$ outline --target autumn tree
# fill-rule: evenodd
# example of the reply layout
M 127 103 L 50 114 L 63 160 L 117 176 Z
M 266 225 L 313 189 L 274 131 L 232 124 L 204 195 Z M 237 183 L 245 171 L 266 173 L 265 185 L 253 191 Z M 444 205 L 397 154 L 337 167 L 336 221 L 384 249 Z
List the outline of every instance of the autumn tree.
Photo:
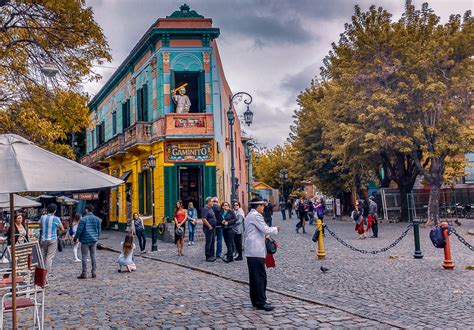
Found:
M 60 0 L 19 0 L 15 1 L 3 1 L 0 8 L 0 133 L 15 132 L 53 151 L 72 157 L 72 150 L 65 142 L 69 133 L 78 132 L 88 125 L 87 96 L 81 91 L 82 82 L 100 79 L 100 75 L 93 71 L 93 66 L 111 58 L 106 40 L 101 29 L 94 20 L 92 9 L 85 6 L 85 0 Z M 43 70 L 47 64 L 57 69 L 57 74 L 53 77 Z
M 389 178 L 397 183 L 401 193 L 402 218 L 406 218 L 406 195 L 412 188 L 417 176 L 421 173 L 431 185 L 429 209 L 431 220 L 438 222 L 439 190 L 445 179 L 447 165 L 452 169 L 461 169 L 462 155 L 473 148 L 473 131 L 468 127 L 472 121 L 473 21 L 469 11 L 462 17 L 453 15 L 445 25 L 439 24 L 439 19 L 425 3 L 418 11 L 407 0 L 405 12 L 399 21 L 393 23 L 391 14 L 382 8 L 371 7 L 368 12 L 362 12 L 357 5 L 351 23 L 346 25 L 339 41 L 324 60 L 324 66 L 321 71 L 321 83 L 314 85 L 300 96 L 301 113 L 299 137 L 300 141 L 322 141 L 324 146 L 313 143 L 313 150 L 317 152 L 317 156 L 335 161 L 339 167 L 348 171 L 355 183 L 365 170 L 372 177 L 376 176 L 381 166 Z M 307 124 L 309 115 L 315 119 Z M 312 125 L 312 131 L 303 127 Z M 463 174 L 451 172 L 454 177 Z M 310 95 L 317 90 L 319 96 Z M 313 99 L 306 103 L 305 98 Z M 318 125 L 322 133 L 318 133 Z

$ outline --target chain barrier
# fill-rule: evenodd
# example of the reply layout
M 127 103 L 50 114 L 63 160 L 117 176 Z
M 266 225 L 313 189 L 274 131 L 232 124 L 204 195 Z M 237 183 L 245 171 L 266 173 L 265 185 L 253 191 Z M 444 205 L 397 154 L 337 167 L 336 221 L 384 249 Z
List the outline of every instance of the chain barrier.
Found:
M 326 224 L 323 224 L 324 228 L 328 231 L 331 236 L 335 238 L 338 242 L 352 250 L 364 254 L 371 254 L 375 255 L 379 253 L 385 252 L 394 247 L 406 236 L 409 231 L 413 226 L 413 224 L 408 224 L 406 228 L 398 238 L 388 246 L 380 249 L 378 250 L 374 250 L 370 251 L 357 248 L 353 246 L 346 242 L 338 236 L 331 230 L 330 230 Z
M 458 234 L 456 230 L 454 227 L 450 226 L 448 229 L 448 233 L 450 234 L 454 234 L 458 239 L 458 240 L 471 250 L 474 251 L 474 246 L 469 244 L 459 233 Z

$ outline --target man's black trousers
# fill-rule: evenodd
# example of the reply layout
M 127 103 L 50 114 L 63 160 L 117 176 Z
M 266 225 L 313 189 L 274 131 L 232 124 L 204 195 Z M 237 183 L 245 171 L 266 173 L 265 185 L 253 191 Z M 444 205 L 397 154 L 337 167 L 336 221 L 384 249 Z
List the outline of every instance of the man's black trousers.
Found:
M 215 228 L 209 229 L 205 227 L 204 226 L 203 230 L 205 237 L 205 253 L 206 259 L 213 258 L 215 255 Z
M 267 278 L 265 266 L 265 258 L 253 257 L 247 257 L 247 261 L 249 273 L 250 295 L 251 302 L 254 307 L 261 307 L 266 304 L 266 294 Z

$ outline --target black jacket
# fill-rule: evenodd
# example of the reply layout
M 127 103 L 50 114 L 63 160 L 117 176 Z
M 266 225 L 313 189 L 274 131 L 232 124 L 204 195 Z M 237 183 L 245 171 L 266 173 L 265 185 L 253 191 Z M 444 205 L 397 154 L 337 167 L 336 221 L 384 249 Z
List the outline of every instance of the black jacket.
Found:
M 217 222 L 216 227 L 222 227 L 222 218 L 221 213 L 222 215 L 222 209 L 217 204 L 213 204 L 212 209 L 214 211 L 215 217 Z
M 269 202 L 268 205 L 264 206 L 264 210 L 263 214 L 264 218 L 271 218 L 273 214 L 273 208 L 271 204 Z
M 223 225 L 224 229 L 231 229 L 237 226 L 237 217 L 234 211 L 233 210 L 229 210 L 225 216 L 223 220 L 228 221 L 228 224 L 224 226 Z

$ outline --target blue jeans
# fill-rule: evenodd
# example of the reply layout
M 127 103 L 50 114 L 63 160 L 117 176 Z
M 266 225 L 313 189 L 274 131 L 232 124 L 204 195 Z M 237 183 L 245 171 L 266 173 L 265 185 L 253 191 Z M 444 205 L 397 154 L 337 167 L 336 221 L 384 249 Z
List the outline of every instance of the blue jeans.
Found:
M 188 221 L 189 240 L 191 242 L 195 241 L 194 240 L 194 236 L 195 230 L 196 225 L 191 223 L 192 222 Z
M 216 227 L 216 257 L 221 257 L 222 255 L 222 248 L 223 232 L 222 227 Z
M 282 216 L 282 220 L 286 220 L 286 210 L 282 209 L 281 212 Z

